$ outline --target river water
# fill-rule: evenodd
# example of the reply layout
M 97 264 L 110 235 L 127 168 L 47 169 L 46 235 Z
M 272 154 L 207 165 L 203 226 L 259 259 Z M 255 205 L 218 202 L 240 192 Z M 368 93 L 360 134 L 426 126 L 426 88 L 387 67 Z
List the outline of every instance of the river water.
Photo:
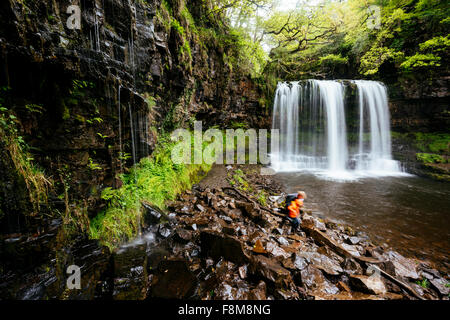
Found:
M 326 179 L 311 173 L 295 172 L 297 173 L 277 173 L 274 178 L 283 185 L 286 192 L 294 192 L 298 190 L 305 190 L 308 196 L 305 207 L 313 209 L 313 214 L 322 217 L 351 226 L 357 230 L 367 233 L 375 243 L 380 245 L 384 243 L 405 255 L 431 261 L 444 270 L 450 271 L 450 184 L 443 183 L 414 176 L 371 178 L 364 178 L 346 181 L 337 181 Z

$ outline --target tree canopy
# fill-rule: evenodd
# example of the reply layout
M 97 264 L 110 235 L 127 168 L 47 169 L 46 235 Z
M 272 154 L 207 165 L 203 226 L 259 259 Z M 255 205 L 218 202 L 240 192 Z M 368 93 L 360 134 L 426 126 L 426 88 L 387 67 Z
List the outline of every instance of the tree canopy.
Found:
M 294 8 L 286 9 L 287 0 L 215 0 L 211 9 L 217 14 L 221 14 L 233 30 L 243 38 L 243 49 L 254 66 L 255 73 L 270 72 L 283 79 L 298 79 L 302 77 L 332 77 L 353 76 L 379 78 L 385 75 L 407 76 L 414 73 L 429 77 L 437 73 L 448 74 L 448 64 L 450 41 L 448 32 L 450 21 L 450 7 L 446 1 L 428 0 L 389 0 L 299 1 Z

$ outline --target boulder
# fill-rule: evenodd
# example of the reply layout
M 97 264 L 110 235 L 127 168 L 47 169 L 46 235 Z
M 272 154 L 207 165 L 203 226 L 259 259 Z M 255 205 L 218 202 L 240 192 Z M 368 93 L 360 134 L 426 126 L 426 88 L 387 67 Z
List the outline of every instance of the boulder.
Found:
M 450 292 L 449 281 L 447 281 L 441 278 L 438 278 L 430 280 L 431 285 L 443 296 L 448 296 Z
M 153 276 L 149 294 L 154 298 L 173 299 L 186 299 L 191 297 L 194 293 L 197 286 L 197 280 L 188 267 L 186 260 L 178 258 L 171 258 L 166 260 L 162 260 L 158 266 L 158 270 Z
M 266 300 L 266 284 L 264 281 L 260 281 L 256 287 L 250 291 L 249 295 L 249 299 L 252 300 Z
M 393 251 L 388 251 L 387 255 L 389 259 L 393 264 L 395 269 L 395 274 L 398 276 L 405 278 L 409 278 L 414 280 L 418 280 L 419 276 L 417 270 L 417 265 L 415 261 L 404 257 L 398 253 Z
M 272 242 L 268 242 L 266 246 L 266 250 L 270 253 L 275 257 L 289 258 L 291 255 L 292 254 L 288 253 L 274 243 Z
M 161 220 L 165 215 L 162 211 L 155 207 L 150 204 L 150 203 L 144 201 L 143 200 L 142 205 L 145 210 L 145 214 L 144 217 L 146 223 L 150 225 L 154 225 L 160 223 Z
M 205 230 L 200 233 L 201 249 L 202 255 L 210 257 L 217 260 L 222 257 L 227 260 L 239 264 L 244 264 L 249 261 L 249 257 L 247 255 L 244 251 L 242 244 L 239 240 L 234 237 L 209 230 Z
M 385 294 L 387 291 L 384 283 L 379 276 L 351 275 L 349 277 L 350 284 L 355 290 L 366 293 L 373 294 Z
M 265 280 L 265 281 L 278 288 L 287 288 L 292 281 L 292 279 L 289 271 L 281 266 L 277 261 L 273 260 L 261 255 L 252 257 L 249 267 L 249 270 L 252 274 Z
M 298 252 L 298 257 L 304 258 L 307 262 L 311 264 L 316 268 L 330 275 L 337 275 L 342 274 L 344 270 L 340 267 L 339 263 L 333 260 L 322 254 L 315 252 Z
M 301 277 L 301 281 L 306 290 L 315 294 L 312 295 L 334 295 L 339 293 L 339 289 L 325 278 L 320 270 L 310 265 L 309 265 L 300 272 Z
M 278 237 L 277 240 L 278 243 L 283 246 L 289 246 L 289 244 L 288 240 L 283 237 Z
M 192 240 L 192 232 L 181 228 L 177 228 L 175 232 L 174 239 L 176 241 L 182 243 L 187 243 Z

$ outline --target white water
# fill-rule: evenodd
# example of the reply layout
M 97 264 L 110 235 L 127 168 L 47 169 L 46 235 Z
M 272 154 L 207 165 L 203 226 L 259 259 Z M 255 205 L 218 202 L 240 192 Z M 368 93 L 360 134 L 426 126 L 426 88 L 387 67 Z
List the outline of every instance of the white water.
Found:
M 387 95 L 386 89 L 383 84 L 375 81 L 356 80 L 351 82 L 357 87 L 357 100 L 350 104 L 346 98 L 346 87 L 342 81 L 320 80 L 309 80 L 302 82 L 279 83 L 276 91 L 273 112 L 272 128 L 280 130 L 280 140 L 279 153 L 271 155 L 272 168 L 278 172 L 300 171 L 305 170 L 314 171 L 326 177 L 337 179 L 353 179 L 363 176 L 386 176 L 402 174 L 399 163 L 392 159 L 391 151 L 390 120 Z M 356 131 L 345 121 L 353 116 L 357 127 Z

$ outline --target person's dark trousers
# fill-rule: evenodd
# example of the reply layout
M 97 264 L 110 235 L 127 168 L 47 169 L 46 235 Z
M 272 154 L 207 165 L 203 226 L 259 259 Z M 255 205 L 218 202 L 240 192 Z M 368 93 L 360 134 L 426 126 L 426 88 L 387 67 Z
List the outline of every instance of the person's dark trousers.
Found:
M 294 230 L 297 230 L 301 222 L 299 218 L 298 217 L 296 218 L 287 217 L 287 218 L 290 222 Z

